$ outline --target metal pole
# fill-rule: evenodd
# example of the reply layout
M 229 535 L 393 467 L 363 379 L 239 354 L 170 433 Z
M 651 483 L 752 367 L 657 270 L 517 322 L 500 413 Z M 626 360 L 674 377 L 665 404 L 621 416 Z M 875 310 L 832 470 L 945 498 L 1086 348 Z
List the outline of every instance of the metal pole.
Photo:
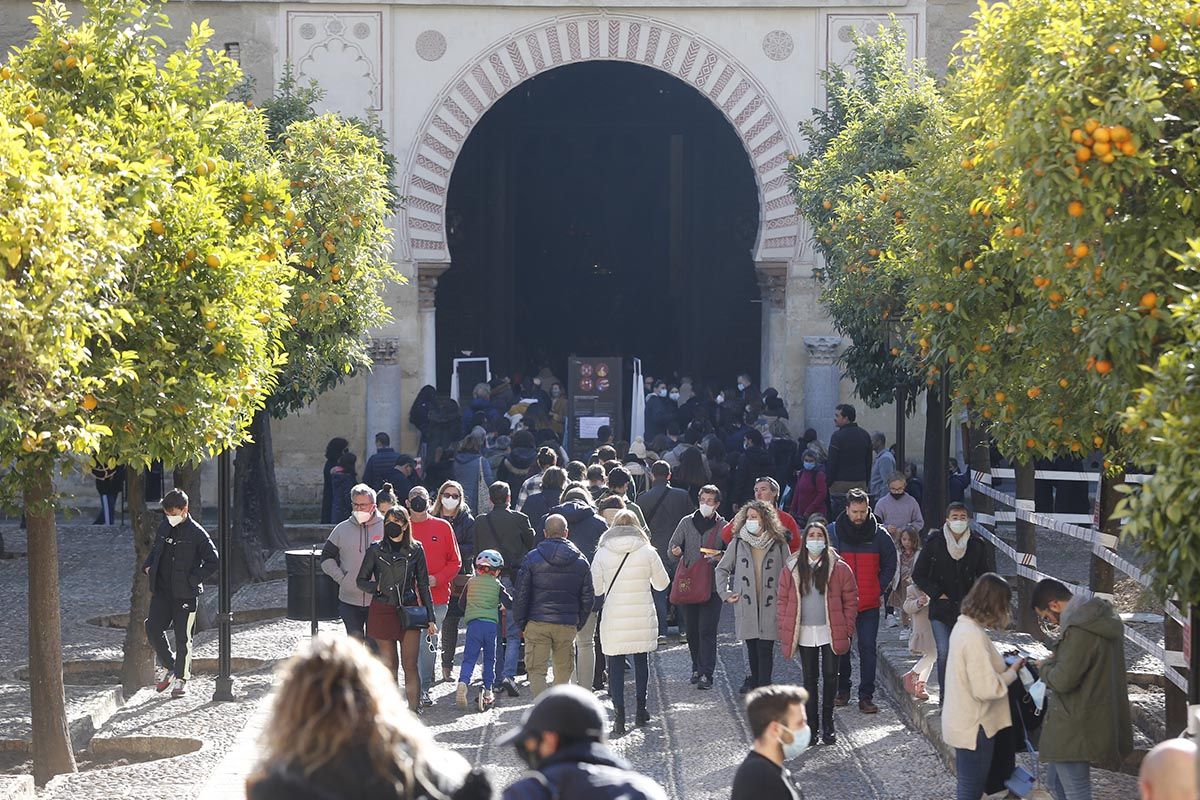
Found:
M 214 701 L 229 701 L 234 699 L 231 672 L 231 629 L 232 623 L 230 574 L 232 537 L 230 507 L 231 452 L 227 449 L 218 454 L 218 521 L 220 545 L 219 578 L 219 608 L 218 619 L 219 641 L 218 674 L 215 684 Z
M 318 633 L 315 562 L 316 563 L 318 552 L 313 544 L 310 554 L 309 563 L 310 593 L 310 620 L 311 628 L 310 635 L 315 637 Z
M 898 386 L 895 391 L 895 443 L 897 467 L 898 471 L 904 471 L 906 459 L 905 443 L 906 433 L 906 388 Z

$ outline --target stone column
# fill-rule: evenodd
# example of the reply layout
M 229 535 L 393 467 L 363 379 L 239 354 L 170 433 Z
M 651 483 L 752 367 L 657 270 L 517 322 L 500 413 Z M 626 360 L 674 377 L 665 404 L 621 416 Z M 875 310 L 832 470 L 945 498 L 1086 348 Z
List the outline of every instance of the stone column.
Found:
M 815 429 L 820 440 L 827 445 L 834 430 L 833 416 L 835 407 L 840 401 L 840 386 L 841 374 L 837 362 L 842 339 L 838 336 L 804 336 L 804 343 L 809 356 L 805 371 L 804 396 L 804 412 L 807 425 Z
M 785 306 L 788 265 L 786 261 L 758 261 L 755 266 L 762 304 L 761 337 L 761 356 L 758 380 L 759 388 L 764 389 L 774 386 L 782 391 L 781 383 L 784 376 L 784 366 L 787 338 L 787 330 Z
M 436 312 L 435 303 L 437 282 L 439 278 L 449 267 L 449 263 L 418 263 L 418 293 L 422 348 L 422 369 L 423 383 L 437 387 L 436 372 Z
M 373 368 L 366 374 L 365 441 L 362 453 L 369 454 L 374 451 L 374 436 L 380 432 L 387 432 L 392 442 L 392 446 L 400 449 L 401 437 L 405 418 L 402 394 L 402 368 L 399 362 L 402 346 L 401 340 L 396 338 L 372 338 L 368 344 L 368 350 L 373 362 Z

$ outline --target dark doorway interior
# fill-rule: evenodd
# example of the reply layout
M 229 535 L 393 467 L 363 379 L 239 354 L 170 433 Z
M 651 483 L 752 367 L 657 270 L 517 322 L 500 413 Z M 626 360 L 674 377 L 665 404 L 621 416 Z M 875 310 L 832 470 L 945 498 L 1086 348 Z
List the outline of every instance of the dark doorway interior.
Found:
M 756 375 L 760 350 L 760 309 L 751 253 L 758 225 L 757 193 L 751 163 L 734 129 L 706 97 L 677 79 L 652 68 L 617 62 L 592 62 L 559 68 L 521 84 L 493 106 L 471 133 L 455 166 L 449 189 L 447 224 L 452 265 L 437 285 L 438 378 L 449 378 L 451 359 L 464 350 L 492 357 L 494 373 L 528 373 L 546 365 L 563 378 L 568 354 L 639 356 L 648 375 L 680 374 L 725 386 L 742 369 Z

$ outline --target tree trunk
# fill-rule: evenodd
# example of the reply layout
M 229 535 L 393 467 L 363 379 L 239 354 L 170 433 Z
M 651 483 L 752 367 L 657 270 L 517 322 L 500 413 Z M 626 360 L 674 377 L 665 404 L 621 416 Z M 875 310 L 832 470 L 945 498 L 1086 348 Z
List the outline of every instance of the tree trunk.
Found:
M 1101 531 L 1120 538 L 1121 522 L 1113 512 L 1122 495 L 1118 493 L 1117 487 L 1123 485 L 1126 474 L 1122 468 L 1119 472 L 1111 475 L 1106 471 L 1102 472 L 1098 493 L 1098 526 Z M 1095 593 L 1112 594 L 1115 586 L 1115 567 L 1093 554 L 1091 558 L 1089 574 L 1089 587 Z
M 37 467 L 28 477 L 24 487 L 24 507 L 27 519 L 29 650 L 29 680 L 32 717 L 32 743 L 34 778 L 38 785 L 43 785 L 57 774 L 76 772 L 76 764 L 72 750 L 66 712 L 63 676 L 58 554 L 56 522 L 52 505 L 53 483 L 49 468 Z
M 283 524 L 274 464 L 269 415 L 263 410 L 255 415 L 250 428 L 252 441 L 237 450 L 234 467 L 234 505 L 233 528 L 237 543 L 231 551 L 231 578 L 234 588 L 250 581 L 261 581 L 267 579 L 263 551 L 285 549 L 290 546 Z
M 145 472 L 140 470 L 129 470 L 127 494 L 134 546 L 129 616 L 124 643 L 124 652 L 121 673 L 122 688 L 126 697 L 131 697 L 134 693 L 152 682 L 154 673 L 154 654 L 146 636 L 144 623 L 148 615 L 150 600 L 150 579 L 142 572 L 142 566 L 148 556 L 152 546 L 156 528 L 147 507 L 145 496 Z
M 906 459 L 905 445 L 907 409 L 906 388 L 898 386 L 895 391 L 895 437 L 894 441 L 897 466 L 899 471 L 904 471 Z
M 926 430 L 924 452 L 925 482 L 923 503 L 924 507 L 924 517 L 927 527 L 939 529 L 944 525 L 948 491 L 946 452 L 948 444 L 945 380 L 927 390 Z
M 192 517 L 203 524 L 203 507 L 201 487 L 201 473 L 199 465 L 190 463 L 176 466 L 173 470 L 173 487 L 182 490 L 189 498 L 189 512 Z
M 1034 582 L 1027 578 L 1018 575 L 1018 627 L 1022 631 L 1043 639 L 1039 622 L 1031 604 Z M 1034 461 L 1030 460 L 1014 462 L 1018 515 L 1022 505 L 1029 509 L 1033 509 L 1036 486 Z M 1021 520 L 1019 516 L 1016 522 L 1017 552 L 1034 556 L 1036 564 L 1037 538 L 1036 526 L 1031 522 Z
M 969 445 L 970 465 L 973 483 L 977 479 L 985 486 L 991 487 L 990 439 L 986 425 L 975 428 L 966 428 Z M 995 508 L 993 499 L 989 496 L 973 489 L 971 494 L 972 508 L 976 521 L 994 534 L 996 533 Z M 988 553 L 988 567 L 992 572 L 996 569 L 996 547 L 989 542 Z

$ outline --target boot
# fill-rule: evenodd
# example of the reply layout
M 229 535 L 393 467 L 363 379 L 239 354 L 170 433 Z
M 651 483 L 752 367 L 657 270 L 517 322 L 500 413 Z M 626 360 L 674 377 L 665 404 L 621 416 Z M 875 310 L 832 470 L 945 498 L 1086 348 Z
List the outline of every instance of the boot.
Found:
M 646 707 L 645 701 L 638 702 L 635 720 L 637 725 L 641 726 L 649 723 L 651 718 Z
M 625 722 L 625 716 L 623 708 L 614 710 L 614 719 L 610 737 L 615 738 L 622 736 L 626 733 Z

